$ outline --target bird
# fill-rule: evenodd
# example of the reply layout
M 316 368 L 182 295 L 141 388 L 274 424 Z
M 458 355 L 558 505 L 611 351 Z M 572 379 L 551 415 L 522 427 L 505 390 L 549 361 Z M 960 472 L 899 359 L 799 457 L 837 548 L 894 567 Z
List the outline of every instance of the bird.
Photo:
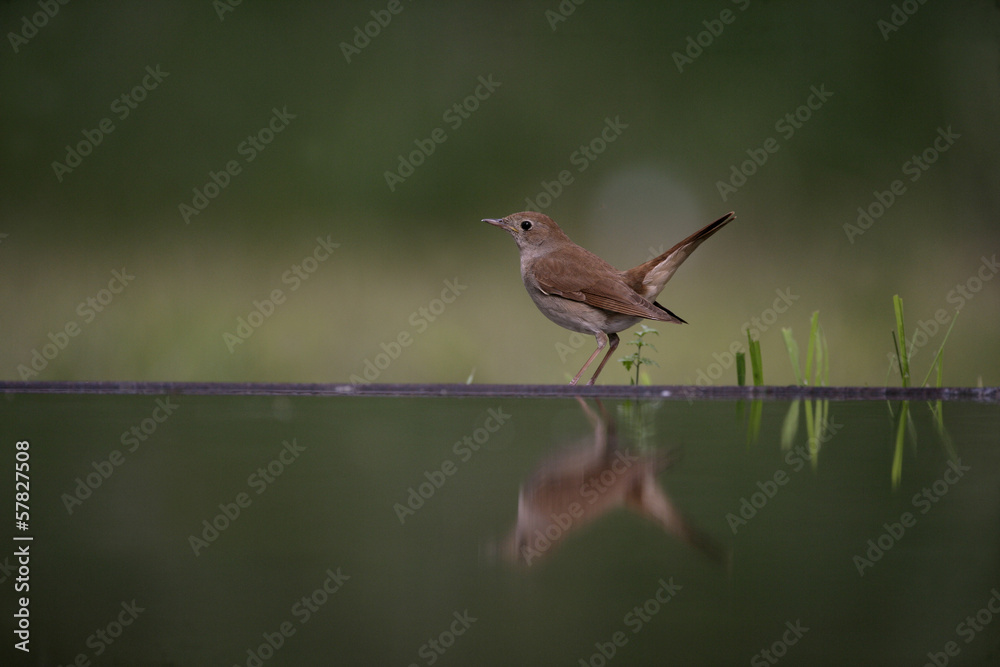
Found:
M 522 485 L 519 492 L 516 524 L 498 552 L 509 561 L 528 566 L 553 552 L 569 535 L 581 532 L 589 524 L 622 507 L 632 510 L 698 550 L 714 562 L 728 566 L 732 555 L 689 520 L 657 480 L 660 473 L 675 463 L 678 455 L 654 449 L 647 451 L 631 451 L 619 441 L 616 419 L 598 399 L 596 414 L 579 396 L 575 396 L 594 432 L 571 446 L 559 450 L 540 464 Z
M 619 271 L 598 256 L 571 241 L 555 221 L 541 212 L 523 211 L 500 218 L 488 218 L 481 220 L 509 232 L 519 248 L 522 281 L 529 295 L 539 310 L 552 321 L 569 330 L 595 336 L 597 348 L 569 384 L 574 386 L 603 349 L 610 348 L 586 385 L 593 385 L 619 343 L 618 333 L 645 319 L 678 323 L 687 323 L 656 301 L 665 285 L 688 256 L 704 241 L 737 217 L 730 212 L 681 241 L 661 255 L 625 271 Z

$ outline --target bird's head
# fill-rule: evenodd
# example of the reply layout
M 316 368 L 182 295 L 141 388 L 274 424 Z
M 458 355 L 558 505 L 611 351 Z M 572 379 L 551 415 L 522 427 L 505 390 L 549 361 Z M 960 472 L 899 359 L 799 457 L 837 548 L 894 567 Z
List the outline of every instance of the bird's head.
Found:
M 531 248 L 542 248 L 551 242 L 569 240 L 557 224 L 549 217 L 541 213 L 527 211 L 512 214 L 500 219 L 484 219 L 483 221 L 506 230 L 514 239 L 520 249 Z

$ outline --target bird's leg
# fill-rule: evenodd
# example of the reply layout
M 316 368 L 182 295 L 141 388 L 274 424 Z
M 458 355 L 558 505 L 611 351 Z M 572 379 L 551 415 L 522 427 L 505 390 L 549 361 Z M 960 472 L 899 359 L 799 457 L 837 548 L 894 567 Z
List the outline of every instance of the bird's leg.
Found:
M 588 359 L 583 366 L 570 383 L 571 386 L 576 384 L 584 372 L 595 359 L 601 351 L 607 345 L 609 338 L 602 332 L 596 332 L 595 336 L 598 346 L 597 348 Z M 616 339 L 615 345 L 617 345 L 617 341 Z M 589 384 L 593 384 L 592 380 Z
M 614 352 L 618 345 L 620 340 L 616 333 L 613 333 L 605 338 L 610 341 L 610 346 L 607 353 L 594 374 L 587 384 L 588 386 L 594 384 L 598 376 L 607 362 L 612 353 Z M 598 349 L 599 351 L 603 345 L 600 345 Z

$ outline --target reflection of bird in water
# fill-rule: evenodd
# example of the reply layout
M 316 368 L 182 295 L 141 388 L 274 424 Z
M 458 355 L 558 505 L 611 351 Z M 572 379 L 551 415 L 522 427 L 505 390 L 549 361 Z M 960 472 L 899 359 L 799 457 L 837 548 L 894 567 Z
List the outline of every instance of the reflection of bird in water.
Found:
M 614 509 L 623 505 L 654 522 L 670 533 L 696 548 L 713 561 L 724 563 L 729 557 L 719 545 L 688 522 L 657 482 L 656 475 L 673 462 L 669 457 L 661 453 L 637 455 L 619 448 L 614 420 L 610 419 L 599 401 L 600 415 L 595 414 L 581 398 L 577 398 L 594 429 L 593 442 L 589 436 L 583 442 L 556 455 L 541 465 L 522 486 L 519 494 L 517 523 L 505 544 L 504 555 L 510 560 L 530 566 L 553 551 L 567 535 Z

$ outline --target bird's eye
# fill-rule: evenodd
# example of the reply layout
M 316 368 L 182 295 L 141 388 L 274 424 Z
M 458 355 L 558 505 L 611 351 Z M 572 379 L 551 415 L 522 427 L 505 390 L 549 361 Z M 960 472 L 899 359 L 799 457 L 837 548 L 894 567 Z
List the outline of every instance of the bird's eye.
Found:
M 532 223 L 528 220 L 523 220 L 520 225 L 521 229 L 526 231 L 531 229 L 532 225 Z

